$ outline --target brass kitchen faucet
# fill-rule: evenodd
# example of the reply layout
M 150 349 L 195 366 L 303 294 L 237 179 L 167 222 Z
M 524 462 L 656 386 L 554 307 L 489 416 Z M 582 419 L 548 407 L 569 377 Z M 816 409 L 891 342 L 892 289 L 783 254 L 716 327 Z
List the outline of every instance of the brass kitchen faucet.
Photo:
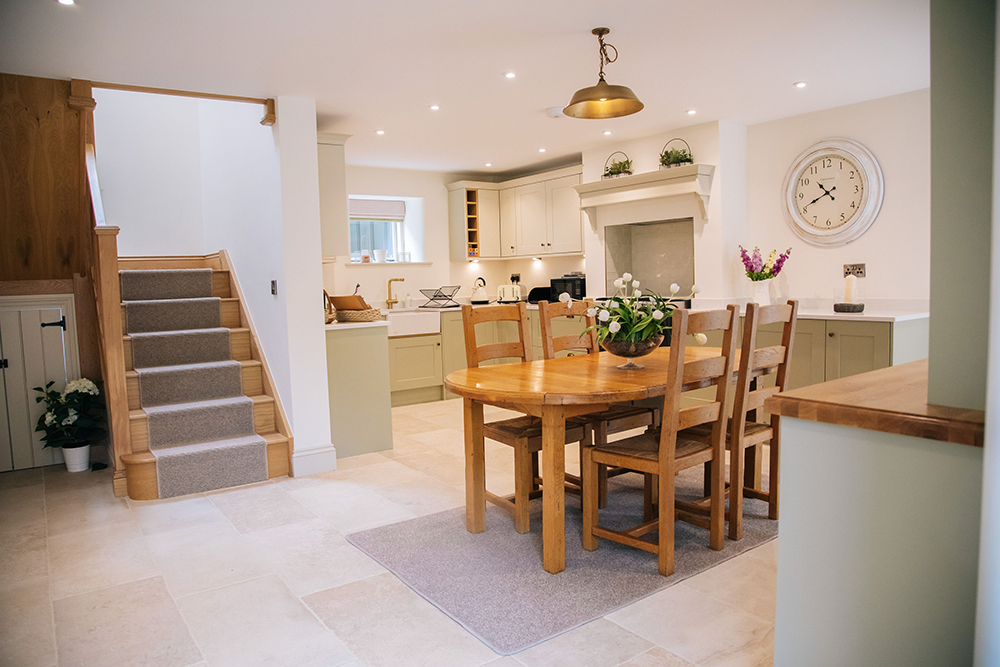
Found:
M 388 298 L 386 302 L 388 309 L 392 309 L 394 305 L 398 303 L 398 299 L 394 298 L 392 292 L 392 282 L 403 282 L 406 280 L 403 278 L 393 278 L 388 280 Z

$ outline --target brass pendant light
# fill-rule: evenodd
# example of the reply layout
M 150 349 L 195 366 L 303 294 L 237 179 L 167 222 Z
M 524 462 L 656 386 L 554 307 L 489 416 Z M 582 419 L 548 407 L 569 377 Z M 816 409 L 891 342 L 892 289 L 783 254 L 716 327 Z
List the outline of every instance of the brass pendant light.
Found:
M 605 81 L 604 66 L 617 60 L 618 54 L 617 50 L 613 45 L 605 44 L 603 37 L 611 32 L 608 28 L 600 27 L 591 30 L 598 38 L 600 47 L 600 70 L 598 83 L 594 86 L 581 89 L 575 93 L 570 102 L 563 110 L 564 115 L 576 118 L 601 119 L 621 117 L 635 113 L 643 109 L 644 106 L 629 87 L 609 84 Z M 609 58 L 608 49 L 614 51 L 614 56 Z

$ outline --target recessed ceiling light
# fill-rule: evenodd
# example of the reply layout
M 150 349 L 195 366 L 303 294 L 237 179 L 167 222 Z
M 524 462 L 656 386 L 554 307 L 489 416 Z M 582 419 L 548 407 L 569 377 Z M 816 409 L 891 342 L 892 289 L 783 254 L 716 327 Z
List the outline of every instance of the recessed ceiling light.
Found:
M 515 77 L 516 76 L 514 72 L 507 71 L 509 72 L 505 72 L 504 76 L 509 79 L 511 79 Z
M 797 88 L 801 88 L 799 89 L 806 87 L 807 83 L 804 81 L 800 81 L 793 84 Z
M 376 133 L 378 135 L 384 135 L 384 130 L 377 130 Z
M 440 108 L 440 106 L 435 104 L 436 105 L 431 105 L 430 108 L 432 110 L 439 110 Z
M 696 110 L 692 109 L 690 109 L 685 112 L 689 115 L 693 115 L 696 114 Z
M 541 148 L 537 150 L 541 153 L 547 152 L 545 148 Z
M 610 130 L 607 130 L 602 133 L 607 136 L 608 136 L 612 134 Z
M 478 259 L 474 259 L 470 261 L 473 263 L 479 263 L 480 260 Z
M 484 164 L 486 165 L 484 166 L 488 167 L 492 167 L 492 163 L 488 163 L 490 162 Z
M 75 4 L 74 0 L 58 0 L 59 4 L 66 5 L 73 5 Z

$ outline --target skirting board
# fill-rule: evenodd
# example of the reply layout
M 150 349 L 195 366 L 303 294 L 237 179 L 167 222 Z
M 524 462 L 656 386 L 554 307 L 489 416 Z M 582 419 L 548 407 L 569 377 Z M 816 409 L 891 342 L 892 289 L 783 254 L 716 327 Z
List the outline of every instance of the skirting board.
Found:
M 337 470 L 337 455 L 335 445 L 331 444 L 305 449 L 296 448 L 292 455 L 292 476 L 297 477 Z

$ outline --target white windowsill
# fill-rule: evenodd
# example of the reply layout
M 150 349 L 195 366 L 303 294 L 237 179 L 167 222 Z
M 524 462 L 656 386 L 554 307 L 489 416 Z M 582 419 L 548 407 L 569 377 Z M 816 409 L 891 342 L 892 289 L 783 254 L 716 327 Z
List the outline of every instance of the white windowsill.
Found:
M 395 267 L 418 266 L 431 266 L 432 262 L 385 262 L 381 263 L 371 262 L 366 264 L 364 263 L 354 263 L 348 262 L 343 264 L 344 266 L 353 267 Z

